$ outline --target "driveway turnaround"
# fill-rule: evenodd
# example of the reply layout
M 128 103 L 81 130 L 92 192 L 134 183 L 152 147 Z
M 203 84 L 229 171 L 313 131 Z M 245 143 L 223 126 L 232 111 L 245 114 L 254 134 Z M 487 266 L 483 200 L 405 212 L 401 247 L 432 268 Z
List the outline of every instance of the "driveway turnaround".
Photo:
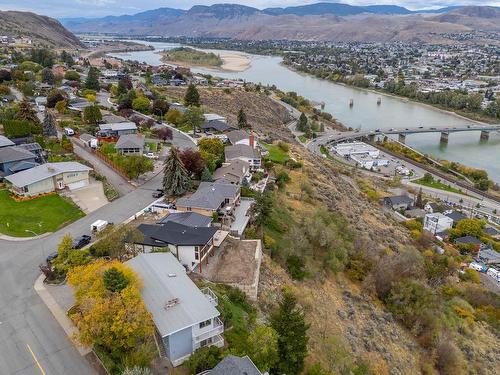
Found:
M 64 228 L 42 239 L 19 242 L 0 240 L 0 374 L 5 375 L 95 375 L 94 371 L 85 358 L 81 356 L 35 291 L 34 284 L 40 273 L 38 267 L 49 253 L 54 251 L 64 234 L 69 233 L 74 237 L 84 234 L 89 234 L 91 223 L 98 219 L 102 219 L 116 223 L 120 223 L 154 201 L 150 192 L 161 185 L 161 174 L 142 186 L 126 195 L 104 206 Z

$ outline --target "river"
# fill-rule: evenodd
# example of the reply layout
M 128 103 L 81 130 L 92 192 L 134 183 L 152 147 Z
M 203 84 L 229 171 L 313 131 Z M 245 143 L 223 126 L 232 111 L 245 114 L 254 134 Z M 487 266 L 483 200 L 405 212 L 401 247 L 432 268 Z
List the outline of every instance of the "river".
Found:
M 306 98 L 315 102 L 324 102 L 326 111 L 348 127 L 365 129 L 414 128 L 420 126 L 450 127 L 474 124 L 470 120 L 417 103 L 365 90 L 345 86 L 293 71 L 282 65 L 280 57 L 253 55 L 249 54 L 251 61 L 250 67 L 242 72 L 217 72 L 202 68 L 192 68 L 192 72 L 215 75 L 229 79 L 241 79 L 265 85 L 274 85 L 283 91 L 294 91 Z M 480 142 L 479 132 L 451 133 L 447 145 L 439 144 L 440 133 L 411 135 L 407 136 L 406 143 L 418 150 L 438 158 L 456 161 L 469 166 L 486 170 L 492 179 L 500 183 L 500 133 L 491 133 L 489 142 Z M 160 56 L 156 51 L 178 47 L 176 43 L 161 43 L 147 42 L 157 50 L 110 54 L 111 56 L 143 62 L 153 65 L 161 64 Z M 354 103 L 353 107 L 349 106 L 350 98 Z M 377 105 L 377 99 L 381 97 L 381 104 Z

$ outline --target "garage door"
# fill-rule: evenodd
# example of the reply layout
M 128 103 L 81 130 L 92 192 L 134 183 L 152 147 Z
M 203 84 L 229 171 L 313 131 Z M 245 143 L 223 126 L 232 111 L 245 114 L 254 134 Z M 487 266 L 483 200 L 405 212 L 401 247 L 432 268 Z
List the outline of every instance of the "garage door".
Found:
M 72 190 L 84 187 L 88 185 L 88 180 L 80 180 L 82 181 L 75 182 L 67 185 L 70 190 Z

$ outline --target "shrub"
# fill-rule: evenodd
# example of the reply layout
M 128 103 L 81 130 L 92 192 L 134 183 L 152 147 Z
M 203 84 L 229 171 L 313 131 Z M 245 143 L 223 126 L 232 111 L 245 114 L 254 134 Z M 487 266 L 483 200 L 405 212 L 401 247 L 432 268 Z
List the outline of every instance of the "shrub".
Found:
M 192 373 L 196 374 L 213 368 L 223 359 L 223 353 L 221 349 L 214 346 L 209 346 L 211 347 L 206 347 L 196 350 L 190 357 L 186 363 L 186 365 Z
M 282 141 L 280 141 L 279 143 L 278 141 L 278 146 L 281 150 L 285 152 L 289 152 L 289 148 L 290 148 L 289 144 L 286 143 Z
M 302 280 L 306 277 L 307 273 L 305 269 L 305 263 L 302 257 L 300 257 L 296 255 L 289 255 L 286 261 L 288 271 L 291 277 L 296 280 Z

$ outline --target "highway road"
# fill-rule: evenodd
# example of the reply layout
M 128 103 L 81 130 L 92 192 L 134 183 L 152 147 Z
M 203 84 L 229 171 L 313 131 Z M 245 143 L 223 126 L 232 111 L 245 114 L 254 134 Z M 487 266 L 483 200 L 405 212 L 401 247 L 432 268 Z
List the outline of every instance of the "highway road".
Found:
M 84 358 L 80 355 L 34 290 L 33 285 L 40 273 L 38 266 L 48 254 L 54 251 L 64 234 L 69 233 L 73 236 L 89 234 L 90 224 L 99 218 L 117 223 L 121 222 L 153 202 L 151 192 L 161 186 L 162 173 L 139 188 L 62 229 L 42 239 L 15 242 L 0 240 L 0 375 L 91 375 L 95 373 Z

